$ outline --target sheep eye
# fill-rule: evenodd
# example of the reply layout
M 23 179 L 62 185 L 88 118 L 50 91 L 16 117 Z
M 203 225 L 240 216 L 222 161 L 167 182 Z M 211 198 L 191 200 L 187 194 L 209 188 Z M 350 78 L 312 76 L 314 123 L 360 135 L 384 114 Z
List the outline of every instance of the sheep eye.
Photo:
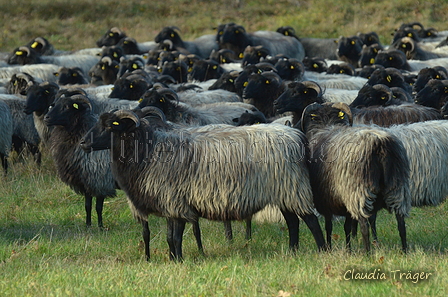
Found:
M 305 90 L 304 89 L 303 94 L 307 94 L 308 92 L 309 91 Z
M 352 40 L 351 43 L 353 45 L 355 45 L 355 41 Z
M 128 41 L 125 41 L 122 43 L 127 44 L 128 44 Z
M 159 72 L 161 73 L 162 72 L 162 68 L 159 68 L 158 71 Z
M 406 44 L 402 44 L 402 48 L 406 48 L 407 47 Z
M 223 35 L 223 31 L 219 31 L 218 33 L 219 35 Z
M 106 68 L 104 64 L 101 68 L 103 70 L 107 69 Z
M 342 69 L 338 72 L 341 74 L 345 73 L 344 72 L 344 70 Z
M 132 88 L 134 87 L 132 83 L 129 85 L 129 88 L 133 89 Z
M 374 53 L 377 53 L 378 51 L 375 47 L 373 50 Z
M 387 98 L 385 96 L 381 96 L 381 100 L 385 100 Z
M 289 36 L 289 32 L 287 31 L 285 31 L 284 34 L 285 36 Z
M 389 57 L 389 60 L 392 61 L 393 59 L 393 57 Z
M 74 103 L 72 106 L 74 107 L 72 108 L 78 109 L 79 109 L 79 108 L 78 104 Z
M 72 76 L 75 77 L 77 76 L 77 73 L 73 73 Z
M 238 29 L 237 31 L 236 29 L 235 34 L 239 34 L 240 33 Z

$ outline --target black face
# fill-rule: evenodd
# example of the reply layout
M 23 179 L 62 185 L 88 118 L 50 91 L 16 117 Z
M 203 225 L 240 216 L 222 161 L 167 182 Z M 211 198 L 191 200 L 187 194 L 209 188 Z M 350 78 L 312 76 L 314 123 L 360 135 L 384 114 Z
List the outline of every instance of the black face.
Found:
M 206 81 L 212 79 L 218 79 L 224 72 L 223 68 L 216 62 L 211 60 L 200 60 L 195 62 L 191 70 L 187 76 L 188 80 L 191 81 Z
M 188 69 L 187 65 L 183 62 L 177 61 L 174 61 L 165 63 L 164 62 L 161 73 L 163 75 L 169 75 L 174 78 L 177 83 L 183 83 L 187 82 Z
M 26 103 L 24 112 L 28 114 L 35 112 L 42 113 L 46 112 L 50 105 L 52 104 L 59 89 L 59 88 L 56 84 L 48 83 L 50 84 L 33 85 L 28 89 Z
M 182 41 L 179 35 L 175 30 L 174 28 L 170 27 L 166 27 L 162 29 L 155 38 L 154 40 L 156 43 L 160 43 L 167 39 L 173 41 L 174 44 L 179 43 L 177 42 Z
M 28 47 L 26 50 L 18 48 L 13 51 L 9 56 L 7 63 L 10 64 L 24 65 L 33 64 L 37 64 L 41 62 L 41 60 L 39 54 L 32 49 Z
M 96 125 L 91 128 L 82 139 L 80 145 L 83 150 L 88 153 L 92 151 L 103 150 L 112 148 L 114 139 L 120 139 L 121 135 L 122 135 L 128 132 L 132 132 L 136 127 L 136 123 L 134 121 L 127 118 L 121 118 L 114 113 L 103 113 L 100 117 Z
M 57 74 L 58 79 L 58 83 L 59 85 L 78 84 L 85 84 L 88 82 L 87 81 L 82 70 L 78 67 L 72 68 L 67 68 L 63 67 Z
M 358 95 L 350 105 L 350 107 L 357 107 L 380 106 L 385 106 L 388 100 L 392 98 L 392 92 L 388 87 L 383 85 L 383 88 L 379 88 L 369 85 L 365 85 L 359 90 Z M 375 85 L 378 86 L 380 85 Z
M 421 90 L 416 94 L 415 99 L 415 103 L 418 104 L 434 108 L 440 110 L 444 106 L 447 101 L 448 97 L 448 85 L 444 81 L 436 80 L 432 80 Z
M 322 97 L 319 97 L 317 91 L 314 89 L 310 88 L 302 83 L 298 82 L 293 82 L 288 85 L 287 90 L 278 97 L 274 102 L 274 106 L 279 114 L 284 113 L 289 111 L 294 112 L 301 114 L 307 105 L 314 103 L 323 103 Z
M 118 30 L 108 30 L 96 43 L 98 47 L 116 45 L 122 38 L 126 37 L 126 34 L 125 33 Z
M 405 55 L 402 51 L 396 50 L 391 50 L 389 51 L 379 52 L 375 59 L 375 63 L 381 65 L 386 68 L 407 69 L 407 60 Z
M 150 86 L 149 82 L 144 78 L 138 75 L 134 76 L 122 77 L 116 80 L 114 84 L 114 88 L 109 95 L 110 98 L 117 98 L 136 101 L 140 99 L 141 97 Z
M 331 125 L 350 125 L 350 120 L 348 116 L 345 111 L 326 105 L 314 104 L 309 106 L 314 108 L 307 108 L 302 115 L 301 125 L 303 133 L 307 133 L 315 128 L 319 128 Z
M 78 100 L 75 100 L 69 97 L 63 97 L 58 99 L 54 105 L 53 104 L 44 118 L 44 120 L 47 126 L 73 126 L 77 124 L 81 114 L 85 113 L 85 112 L 90 109 L 89 103 Z

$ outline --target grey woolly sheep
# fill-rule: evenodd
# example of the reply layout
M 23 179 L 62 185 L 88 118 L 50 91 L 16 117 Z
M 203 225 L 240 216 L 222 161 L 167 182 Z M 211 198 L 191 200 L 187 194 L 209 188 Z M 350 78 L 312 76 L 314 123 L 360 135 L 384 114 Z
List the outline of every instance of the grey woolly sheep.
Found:
M 312 196 L 308 178 L 303 134 L 295 129 L 286 126 L 274 124 L 236 127 L 227 125 L 210 125 L 192 128 L 174 129 L 164 128 L 165 124 L 160 122 L 154 123 L 146 119 L 140 119 L 129 110 L 102 114 L 96 126 L 89 131 L 81 145 L 86 151 L 111 149 L 113 161 L 111 164 L 113 173 L 119 185 L 142 215 L 157 213 L 169 219 L 167 240 L 170 248 L 170 259 L 182 259 L 182 236 L 186 221 L 197 221 L 199 217 L 220 221 L 241 220 L 249 217 L 269 204 L 279 206 L 287 222 L 290 236 L 289 246 L 293 250 L 297 249 L 299 216 L 305 221 L 312 232 L 319 248 L 323 247 L 324 241 L 318 221 L 313 213 Z M 122 143 L 127 146 L 121 151 Z M 269 158 L 264 154 L 269 151 Z
M 0 99 L 0 129 L 2 132 L 0 138 L 0 158 L 4 173 L 6 176 L 8 169 L 8 159 L 12 144 L 13 122 L 11 112 L 9 106 L 4 102 Z
M 310 179 L 314 197 L 314 203 L 317 211 L 324 216 L 327 235 L 327 244 L 331 247 L 332 215 L 346 216 L 346 221 L 344 226 L 346 237 L 347 246 L 350 247 L 350 239 L 352 220 L 356 220 L 360 222 L 363 241 L 366 252 L 370 250 L 369 230 L 367 220 L 372 215 L 383 208 L 395 214 L 401 239 L 403 252 L 407 249 L 405 218 L 409 213 L 411 206 L 411 195 L 409 183 L 410 165 L 404 146 L 397 137 L 381 128 L 372 126 L 351 126 L 352 120 L 350 108 L 344 103 L 321 105 L 316 103 L 305 108 L 301 121 L 300 127 L 306 134 L 310 144 Z

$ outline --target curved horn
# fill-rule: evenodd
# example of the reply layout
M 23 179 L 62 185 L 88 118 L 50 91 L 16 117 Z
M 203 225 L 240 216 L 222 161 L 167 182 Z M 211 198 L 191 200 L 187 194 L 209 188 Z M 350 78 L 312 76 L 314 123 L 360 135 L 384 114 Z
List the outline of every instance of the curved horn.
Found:
M 171 26 L 167 27 L 173 30 L 176 30 L 180 32 L 181 32 L 180 28 L 176 26 Z
M 113 33 L 116 33 L 121 34 L 122 33 L 122 29 L 121 31 L 118 27 L 111 27 L 109 31 Z
M 304 125 L 304 119 L 305 115 L 310 113 L 316 110 L 323 108 L 323 107 L 321 104 L 317 103 L 313 103 L 305 107 L 305 109 L 303 110 L 300 122 L 301 124 L 301 131 L 305 133 L 306 133 Z
M 322 97 L 323 93 L 321 86 L 317 83 L 313 81 L 303 81 L 302 84 L 306 86 L 308 88 L 313 89 L 317 92 L 317 96 L 318 98 Z
M 140 120 L 137 115 L 133 112 L 129 110 L 119 110 L 114 113 L 120 119 L 129 119 L 134 121 L 136 125 L 136 127 L 139 127 L 140 123 Z
M 141 110 L 143 117 L 150 116 L 156 116 L 160 118 L 163 122 L 166 122 L 166 117 L 162 110 L 154 106 L 147 106 L 141 109 Z
M 157 92 L 161 95 L 167 95 L 175 100 L 176 100 L 177 104 L 179 103 L 179 98 L 177 93 L 173 90 L 169 88 L 160 88 L 162 89 L 157 89 Z
M 377 84 L 373 86 L 373 89 L 386 92 L 389 96 L 388 100 L 392 98 L 392 90 L 387 86 L 383 84 Z
M 110 67 L 111 66 L 113 62 L 112 61 L 111 57 L 107 56 L 105 56 L 101 58 L 101 62 L 107 63 Z
M 70 97 L 73 101 L 75 101 L 81 103 L 86 103 L 92 111 L 92 105 L 90 100 L 85 96 L 80 94 L 76 94 Z

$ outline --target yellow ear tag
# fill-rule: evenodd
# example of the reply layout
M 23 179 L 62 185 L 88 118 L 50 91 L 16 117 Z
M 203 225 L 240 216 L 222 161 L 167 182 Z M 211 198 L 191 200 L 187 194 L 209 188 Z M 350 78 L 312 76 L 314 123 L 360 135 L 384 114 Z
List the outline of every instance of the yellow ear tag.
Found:
M 247 80 L 245 83 L 244 81 L 243 87 L 246 87 L 248 84 Z
M 132 66 L 133 69 L 138 69 L 138 65 L 134 63 Z
M 412 33 L 408 33 L 407 36 L 409 37 L 413 37 L 413 34 Z
M 305 89 L 303 93 L 306 94 L 309 92 L 306 90 Z
M 172 38 L 174 38 L 175 34 L 174 36 L 174 33 L 171 33 L 170 36 Z
M 78 104 L 74 103 L 73 106 L 75 109 L 79 109 L 79 108 Z
M 221 63 L 226 63 L 226 59 L 224 58 L 223 57 L 221 61 L 223 62 Z
M 140 98 L 138 101 L 140 104 L 143 100 L 143 98 Z
M 392 61 L 393 59 L 393 57 L 389 57 L 389 60 Z
M 385 96 L 381 96 L 381 100 L 385 100 L 387 98 Z
M 115 121 L 113 122 L 112 123 L 112 124 L 118 126 L 119 124 L 119 123 Z
M 101 68 L 103 70 L 107 69 L 106 68 L 104 64 Z
M 315 114 L 310 114 L 311 118 L 311 120 L 315 120 L 315 116 L 316 117 L 318 116 Z
M 285 31 L 284 34 L 285 36 L 289 36 L 289 32 L 287 31 Z
M 234 80 L 233 79 L 229 79 L 229 82 L 234 83 Z
M 239 34 L 239 31 L 237 30 L 234 32 L 237 34 Z
M 158 72 L 162 73 L 162 71 L 163 71 L 161 67 L 160 69 L 159 67 Z
M 375 63 L 375 59 L 373 58 L 370 59 L 370 64 L 374 64 Z
M 133 88 L 133 84 L 130 84 L 129 87 L 130 88 L 132 89 Z
M 219 67 L 215 65 L 213 67 L 214 71 L 215 70 Z
M 16 50 L 15 55 L 19 56 L 23 55 L 23 51 L 17 51 Z
M 435 78 L 437 79 L 440 79 L 440 76 L 438 75 L 437 74 Z
M 118 56 L 118 55 L 115 51 L 113 54 L 113 57 L 117 58 Z
M 354 45 L 355 45 L 355 41 L 351 41 L 351 44 Z
M 344 70 L 342 68 L 339 72 L 340 74 L 344 74 Z
M 109 33 L 109 36 L 112 37 L 115 35 L 113 33 Z
M 318 64 L 314 63 L 313 66 L 313 68 L 318 68 Z
M 18 82 L 16 81 L 14 81 L 13 85 L 16 86 L 17 86 Z
M 267 80 L 266 79 L 265 84 L 270 84 L 270 82 L 271 81 Z
M 162 97 L 159 101 L 163 103 L 165 102 L 165 99 Z
M 402 46 L 402 48 L 406 48 L 406 44 L 403 43 Z
M 386 80 L 390 83 L 392 79 L 390 75 L 389 74 L 386 78 Z
M 243 52 L 242 54 L 241 52 L 239 55 L 239 58 L 243 58 L 244 56 Z
M 345 113 L 341 111 L 338 113 L 338 117 L 341 119 L 344 119 L 345 114 L 343 114 Z
M 31 46 L 31 48 L 36 48 L 39 44 L 39 43 L 35 41 Z
M 79 74 L 76 73 L 73 73 L 72 76 L 75 77 Z
M 295 68 L 292 64 L 290 67 L 291 70 L 294 70 Z

